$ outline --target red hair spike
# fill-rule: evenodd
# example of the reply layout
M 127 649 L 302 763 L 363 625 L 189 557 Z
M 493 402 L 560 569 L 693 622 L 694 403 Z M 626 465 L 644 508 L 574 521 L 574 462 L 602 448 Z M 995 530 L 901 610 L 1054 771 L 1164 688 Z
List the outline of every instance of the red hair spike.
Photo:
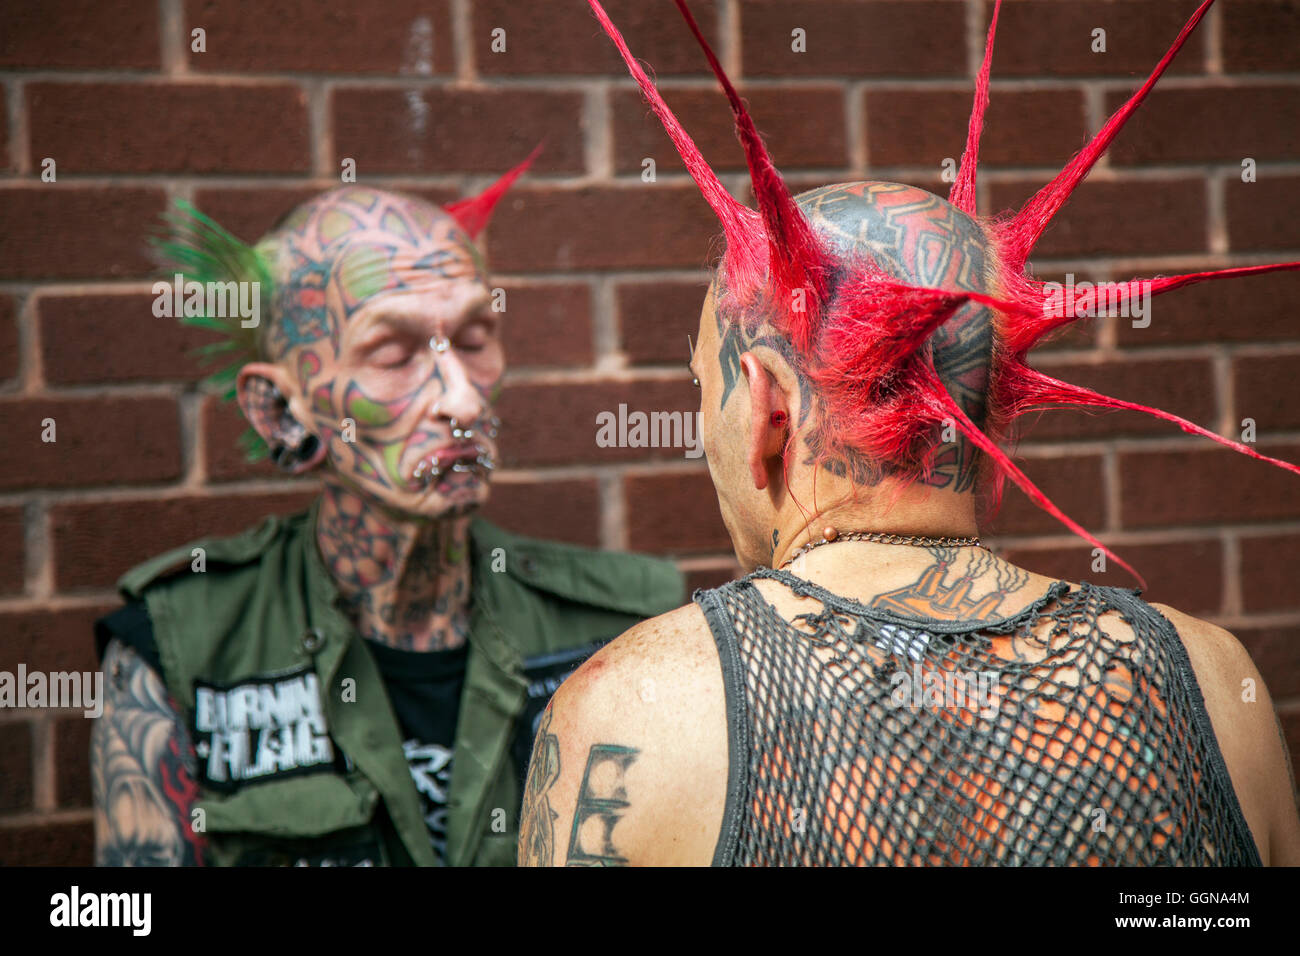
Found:
M 539 143 L 532 151 L 526 159 L 503 175 L 494 183 L 478 195 L 455 201 L 446 205 L 443 210 L 451 215 L 472 239 L 476 239 L 487 225 L 497 204 L 514 183 L 530 166 L 542 149 L 543 143 Z
M 969 120 L 967 141 L 961 159 L 957 178 L 950 191 L 948 200 L 950 204 L 972 216 L 976 215 L 976 179 L 980 138 L 982 134 L 985 114 L 989 99 L 989 86 L 995 34 L 1002 0 L 996 0 L 987 37 L 983 60 L 977 79 L 972 112 Z

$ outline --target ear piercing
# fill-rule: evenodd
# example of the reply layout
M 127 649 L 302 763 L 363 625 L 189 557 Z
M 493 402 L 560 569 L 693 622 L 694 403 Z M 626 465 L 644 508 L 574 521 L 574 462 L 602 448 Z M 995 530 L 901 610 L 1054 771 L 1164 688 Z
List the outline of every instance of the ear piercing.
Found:
M 770 418 L 770 424 L 775 428 L 782 428 L 787 424 L 788 420 L 787 413 L 781 410 L 778 410 L 771 413 Z
M 284 442 L 278 442 L 270 448 L 270 458 L 280 469 L 287 472 L 291 471 L 301 463 L 311 459 L 319 449 L 320 443 L 318 437 L 306 432 L 300 423 L 294 422 Z

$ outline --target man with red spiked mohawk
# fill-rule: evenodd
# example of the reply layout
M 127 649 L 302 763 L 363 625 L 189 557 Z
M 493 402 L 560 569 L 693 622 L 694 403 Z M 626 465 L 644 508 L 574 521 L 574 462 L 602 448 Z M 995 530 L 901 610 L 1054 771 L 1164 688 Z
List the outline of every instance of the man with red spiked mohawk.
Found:
M 104 865 L 370 865 L 393 864 L 514 865 L 523 772 L 542 708 L 557 684 L 598 646 L 640 620 L 675 607 L 683 597 L 681 575 L 668 563 L 513 536 L 477 518 L 498 453 L 494 405 L 505 368 L 499 319 L 475 239 L 525 162 L 481 195 L 440 209 L 420 199 L 360 185 L 332 190 L 301 205 L 251 248 L 190 206 L 173 216 L 174 236 L 161 250 L 188 279 L 250 286 L 264 306 L 261 324 L 206 312 L 190 319 L 226 335 L 215 347 L 235 359 L 220 374 L 252 427 L 247 440 L 289 474 L 320 473 L 323 491 L 306 514 L 267 520 L 239 536 L 194 541 L 131 570 L 118 583 L 128 603 L 96 626 L 109 692 L 91 743 L 97 862 Z
M 1232 634 L 1125 589 L 1053 580 L 1000 559 L 979 544 L 974 491 L 1009 477 L 1043 507 L 1099 548 L 1103 546 L 1044 497 L 996 444 L 1006 424 L 1026 410 L 1056 403 L 1143 410 L 1261 459 L 1254 451 L 1176 417 L 1052 380 L 1025 365 L 1027 349 L 1065 321 L 1045 314 L 1043 286 L 1024 275 L 1029 252 L 1042 230 L 1151 88 L 1210 4 L 1202 4 L 1147 82 L 1073 161 L 1014 217 L 986 219 L 975 214 L 975 168 L 999 4 L 995 6 L 962 165 L 948 201 L 904 184 L 873 182 L 836 184 L 791 197 L 734 89 L 682 0 L 675 0 L 730 99 L 759 210 L 746 209 L 725 191 L 596 0 L 588 0 L 724 227 L 726 248 L 706 299 L 691 367 L 701 390 L 701 434 L 725 523 L 747 577 L 695 596 L 692 604 L 638 625 L 591 658 L 557 693 L 542 718 L 526 790 L 519 856 L 534 865 L 1244 865 L 1300 863 L 1300 828 L 1285 745 L 1259 672 Z M 1197 281 L 1299 266 L 1289 263 L 1154 280 L 1156 293 Z M 1245 679 L 1259 689 L 1258 700 L 1242 704 Z

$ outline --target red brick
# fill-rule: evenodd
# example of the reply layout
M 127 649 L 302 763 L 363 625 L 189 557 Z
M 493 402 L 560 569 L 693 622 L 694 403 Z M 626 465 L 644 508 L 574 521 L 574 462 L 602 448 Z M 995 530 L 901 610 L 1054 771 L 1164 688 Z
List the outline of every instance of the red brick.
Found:
M 20 371 L 20 339 L 17 315 L 18 311 L 17 300 L 12 296 L 0 294 L 0 381 L 17 377 Z
M 14 166 L 9 149 L 8 122 L 7 109 L 0 112 L 0 170 L 12 170 Z M 4 84 L 0 84 L 0 101 L 7 102 L 7 89 Z
M 484 76 L 531 74 L 598 74 L 627 76 L 626 67 L 586 4 L 520 3 L 515 0 L 474 0 L 471 30 L 477 71 Z M 635 57 L 649 63 L 658 76 L 687 73 L 706 74 L 709 66 L 675 10 L 634 0 L 611 0 L 603 5 L 624 37 Z M 690 7 L 705 34 L 716 47 L 717 4 L 712 0 L 699 0 Z M 498 27 L 506 30 L 506 51 L 492 52 L 492 31 Z
M 236 403 L 225 401 L 218 396 L 204 395 L 201 408 L 203 445 L 207 476 L 210 481 L 221 481 L 247 479 L 285 478 L 284 472 L 279 471 L 266 457 L 254 463 L 248 461 L 240 440 L 248 425 Z
M 192 351 L 216 339 L 209 333 L 169 318 L 156 317 L 153 313 L 153 294 L 95 294 L 91 295 L 47 295 L 37 298 L 36 310 L 43 365 L 47 382 L 56 385 L 76 385 L 146 381 L 195 381 L 220 365 L 201 366 Z
M 1103 542 L 1144 576 L 1149 587 L 1141 595 L 1146 601 L 1167 604 L 1191 615 L 1204 616 L 1220 613 L 1222 607 L 1224 570 L 1221 544 L 1214 539 L 1145 544 L 1117 544 L 1102 537 Z M 1093 549 L 1084 541 L 1078 547 L 1018 548 L 1001 552 L 1004 559 L 1038 573 L 1072 581 L 1086 580 L 1093 584 L 1135 589 L 1139 585 L 1120 564 L 1107 556 L 1105 573 L 1093 571 Z
M 55 749 L 54 756 L 57 805 L 61 808 L 90 807 L 92 802 L 89 757 L 92 720 L 80 715 L 58 720 L 55 726 Z
M 180 424 L 177 404 L 172 398 L 62 398 L 58 397 L 0 399 L 0 417 L 10 424 L 10 440 L 0 447 L 0 488 L 75 487 L 166 480 L 181 476 Z M 47 443 L 40 440 L 46 418 L 55 419 L 56 441 Z
M 839 86 L 759 87 L 741 90 L 779 168 L 844 166 L 848 160 L 843 92 Z M 614 90 L 610 96 L 616 169 L 620 172 L 642 172 L 642 159 L 653 158 L 657 173 L 685 170 L 679 155 L 658 119 L 644 103 L 638 90 Z M 735 170 L 747 168 L 743 151 L 736 138 L 727 100 L 715 86 L 664 90 L 665 99 L 715 170 Z
M 1221 161 L 1238 163 L 1247 156 L 1263 162 L 1300 158 L 1300 140 L 1293 132 L 1300 124 L 1300 86 L 1205 87 L 1156 90 L 1148 97 L 1108 150 L 1112 165 Z M 1105 100 L 1108 113 L 1118 109 L 1128 96 L 1114 93 Z M 1188 117 L 1198 117 L 1194 134 L 1189 136 Z
M 1235 0 L 1219 7 L 1223 67 L 1230 73 L 1255 72 L 1300 72 L 1300 8 L 1291 0 Z
M 686 580 L 686 592 L 689 598 L 696 589 L 712 589 L 742 577 L 744 573 L 737 562 L 733 559 L 714 566 L 694 568 L 685 572 Z
M 1036 256 L 1088 256 L 1105 254 L 1146 255 L 1203 251 L 1207 246 L 1205 185 L 1199 179 L 1184 178 L 1175 180 L 1148 181 L 1084 182 L 1047 228 L 1034 252 Z M 990 192 L 993 210 L 1019 209 L 1042 184 L 1021 182 L 991 183 Z
M 959 76 L 967 74 L 965 5 L 957 0 L 806 0 L 794 6 L 786 0 L 750 0 L 741 6 L 741 40 L 745 76 L 777 75 L 782 77 L 816 75 L 880 76 L 884 75 L 933 76 Z M 798 27 L 806 31 L 806 52 L 794 52 L 792 31 Z
M 0 827 L 0 866 L 67 866 L 90 867 L 94 861 L 94 843 L 93 824 L 88 820 L 83 822 L 60 822 L 26 823 L 21 825 Z
M 356 160 L 359 181 L 372 174 L 466 170 L 474 172 L 503 171 L 521 162 L 543 139 L 546 143 L 531 169 L 535 172 L 581 172 L 585 165 L 581 119 L 584 98 L 581 93 L 511 88 L 507 90 L 473 90 L 446 88 L 407 91 L 387 88 L 349 88 L 335 90 L 332 97 L 335 163 L 347 157 Z
M 874 90 L 866 94 L 866 124 L 869 162 L 874 166 L 904 165 L 940 167 L 946 157 L 959 163 L 965 143 L 973 93 L 968 91 Z M 1061 163 L 1069 150 L 1085 140 L 1084 103 L 1080 92 L 1073 90 L 995 90 L 991 94 L 979 158 L 980 169 L 990 166 L 1050 166 Z
M 92 69 L 97 68 L 157 69 L 160 65 L 158 5 L 149 3 L 105 4 L 96 0 L 43 0 L 39 3 L 18 4 L 19 9 L 6 11 L 4 36 L 0 46 L 0 68 L 28 67 L 41 69 L 62 68 Z
M 169 498 L 150 498 L 82 503 L 61 503 L 50 507 L 50 523 L 56 587 L 59 591 L 111 587 L 122 573 L 155 555 L 201 537 L 234 535 L 256 524 L 268 514 L 288 514 L 307 509 L 317 490 L 306 486 L 275 493 Z
M 1300 625 L 1243 625 L 1232 628 L 1234 635 L 1246 649 L 1263 677 L 1272 697 L 1276 699 L 1300 695 Z
M 1034 366 L 1046 374 L 1070 384 L 1090 389 L 1105 395 L 1164 410 L 1209 428 L 1215 424 L 1216 406 L 1213 368 L 1209 359 L 1109 359 L 1099 363 L 1038 363 Z M 1089 408 L 1067 407 L 1029 413 L 1021 420 L 1022 440 L 1053 441 L 1060 439 L 1099 438 L 1149 434 L 1178 434 L 1177 427 L 1156 417 L 1133 411 L 1107 411 Z
M 298 86 L 270 82 L 256 85 L 201 84 L 33 83 L 26 88 L 29 116 L 32 166 L 39 167 L 43 156 L 56 158 L 59 172 L 189 172 L 306 172 L 311 167 L 306 96 Z
M 0 594 L 18 594 L 23 592 L 25 587 L 25 533 L 23 507 L 0 507 Z
M 586 269 L 639 269 L 701 266 L 708 260 L 711 242 L 721 227 L 695 186 L 658 183 L 617 187 L 589 187 L 577 189 L 518 188 L 498 206 L 488 242 L 489 259 L 495 269 L 506 272 L 525 272 Z
M 146 240 L 166 202 L 161 189 L 128 187 L 77 187 L 49 184 L 0 188 L 0 278 L 38 279 L 139 276 L 151 273 L 156 268 L 147 254 Z
M 591 479 L 542 482 L 497 481 L 493 483 L 489 502 L 484 511 L 485 518 L 512 532 L 528 536 L 595 547 L 600 544 L 600 499 L 596 481 Z
M 273 16 L 259 0 L 188 0 L 185 9 L 186 53 L 191 70 L 246 73 L 285 71 L 323 73 L 374 73 L 424 75 L 453 73 L 455 68 L 449 0 L 394 0 L 380 4 L 358 4 L 342 0 L 292 0 L 276 3 Z M 206 52 L 192 53 L 188 37 L 196 26 L 206 30 Z
M 324 191 L 325 187 L 315 186 L 298 187 L 202 188 L 195 191 L 195 205 L 233 234 L 249 243 L 255 243 L 294 208 Z
M 708 286 L 706 282 L 684 282 L 657 280 L 648 282 L 622 283 L 617 286 L 616 293 L 621 345 L 631 365 L 686 365 L 690 358 L 690 347 L 686 338 L 698 339 L 699 319 Z
M 1241 585 L 1243 604 L 1247 612 L 1290 610 L 1300 608 L 1300 593 L 1297 589 L 1297 569 L 1300 565 L 1300 534 L 1285 534 L 1242 538 L 1240 542 L 1241 558 Z
M 708 472 L 629 476 L 624 479 L 624 488 L 628 543 L 632 550 L 651 553 L 680 554 L 707 552 L 730 553 L 732 545 L 719 511 L 717 496 Z
M 1095 533 L 1105 520 L 1104 500 L 1105 492 L 1101 457 L 1097 455 L 1074 455 L 1020 460 L 1018 464 L 1030 480 L 1067 515 Z M 1025 534 L 1038 532 L 1069 533 L 1067 529 L 1055 518 L 1041 509 L 1008 479 L 1006 485 L 1001 509 L 995 518 L 981 526 L 981 532 L 990 535 Z
M 1118 319 L 1118 338 L 1121 345 L 1157 345 L 1193 342 L 1254 342 L 1276 340 L 1300 340 L 1293 316 L 1294 304 L 1300 300 L 1300 273 L 1285 272 L 1257 276 L 1206 282 L 1177 290 L 1160 297 L 1150 327 L 1143 329 L 1132 328 L 1131 320 Z M 1178 272 L 1210 271 L 1219 265 L 1192 265 L 1180 268 Z
M 0 645 L 0 669 L 14 673 L 19 663 L 25 664 L 29 670 L 53 671 L 58 670 L 94 671 L 98 666 L 95 652 L 93 628 L 94 620 L 114 610 L 115 604 L 107 603 L 101 605 L 65 610 L 0 611 L 0 623 L 5 639 Z
M 993 63 L 993 75 L 1050 76 L 1113 75 L 1133 78 L 1135 87 L 1147 77 L 1166 52 L 1198 4 L 1193 0 L 1086 0 L 1060 4 L 1059 0 L 1025 0 L 1002 4 Z M 1206 24 L 1202 23 L 1186 42 L 1166 75 L 1203 71 Z M 1106 53 L 1092 53 L 1093 29 L 1106 29 Z M 986 5 L 986 24 L 993 6 Z
M 1300 249 L 1300 238 L 1295 225 L 1300 216 L 1300 177 L 1265 172 L 1255 183 L 1244 183 L 1235 178 L 1228 181 L 1225 193 L 1226 215 L 1230 247 L 1235 251 L 1260 251 L 1291 250 L 1290 254 L 1278 258 L 1296 260 L 1295 250 Z
M 1294 769 L 1300 766 L 1300 709 L 1289 709 L 1278 713 L 1283 733 L 1288 742 L 1290 758 L 1296 784 L 1300 787 L 1300 772 Z
M 0 723 L 0 813 L 9 813 L 30 809 L 32 805 L 32 750 L 31 725 L 28 720 Z
M 589 366 L 593 360 L 591 291 L 588 286 L 580 283 L 542 284 L 503 282 L 501 286 L 506 294 L 501 330 L 508 366 L 512 369 L 565 366 Z
M 1121 450 L 1119 456 L 1123 524 L 1128 527 L 1148 527 L 1172 524 L 1209 524 L 1219 522 L 1241 522 L 1300 517 L 1299 475 L 1218 446 L 1205 439 L 1204 446 L 1193 450 Z M 1300 444 L 1259 443 L 1257 451 L 1285 461 L 1300 462 Z
M 1235 358 L 1233 365 L 1235 404 L 1238 420 L 1249 417 L 1256 421 L 1257 434 L 1276 430 L 1300 427 L 1300 409 L 1294 401 L 1296 380 L 1300 375 L 1300 351 L 1269 356 L 1243 356 Z
M 497 406 L 502 423 L 500 444 L 507 467 L 584 463 L 611 463 L 648 460 L 669 461 L 684 460 L 685 448 L 604 448 L 597 446 L 597 414 L 608 411 L 617 417 L 620 403 L 627 404 L 627 411 L 695 413 L 698 409 L 699 394 L 683 376 L 681 381 L 605 382 L 587 385 L 532 384 L 507 386 Z M 691 419 L 692 437 L 696 425 Z

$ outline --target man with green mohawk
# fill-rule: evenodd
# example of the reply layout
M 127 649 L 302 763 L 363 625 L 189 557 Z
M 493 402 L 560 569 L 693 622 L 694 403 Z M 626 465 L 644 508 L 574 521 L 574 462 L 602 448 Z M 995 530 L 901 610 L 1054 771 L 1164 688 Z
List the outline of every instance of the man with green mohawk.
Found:
M 523 777 L 538 717 L 559 682 L 605 640 L 683 600 L 681 573 L 666 562 L 514 537 L 473 515 L 488 498 L 499 422 L 492 414 L 505 366 L 498 319 L 475 238 L 525 162 L 481 195 L 441 209 L 412 197 L 361 186 L 337 188 L 301 205 L 251 248 L 190 206 L 171 215 L 172 237 L 161 249 L 186 282 L 223 284 L 218 300 L 259 302 L 261 321 L 209 311 L 183 319 L 224 333 L 212 349 L 232 360 L 219 374 L 250 424 L 247 445 L 289 473 L 320 472 L 322 493 L 304 515 L 267 519 L 239 536 L 198 540 L 134 568 L 118 582 L 127 606 L 96 623 L 97 641 L 108 677 L 107 704 L 91 738 L 97 862 L 102 865 L 378 865 L 387 864 L 514 865 Z

